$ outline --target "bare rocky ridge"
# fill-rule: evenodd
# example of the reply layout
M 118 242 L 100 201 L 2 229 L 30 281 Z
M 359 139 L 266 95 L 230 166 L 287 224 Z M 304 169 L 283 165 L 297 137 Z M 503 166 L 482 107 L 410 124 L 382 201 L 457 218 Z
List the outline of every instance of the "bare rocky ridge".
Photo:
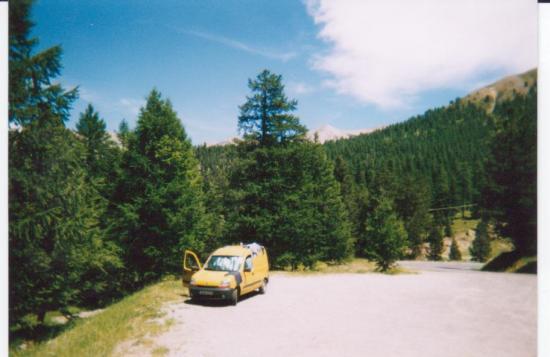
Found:
M 462 99 L 465 102 L 471 102 L 485 108 L 488 112 L 492 112 L 496 104 L 514 97 L 514 93 L 521 94 L 525 94 L 533 87 L 537 80 L 537 69 L 533 69 L 520 74 L 508 76 L 498 81 L 474 91 Z
M 308 131 L 307 136 L 308 139 L 313 141 L 317 137 L 318 143 L 324 143 L 327 141 L 348 138 L 362 134 L 367 134 L 372 132 L 377 129 L 361 129 L 351 130 L 339 129 L 327 124 L 317 129 L 312 131 Z

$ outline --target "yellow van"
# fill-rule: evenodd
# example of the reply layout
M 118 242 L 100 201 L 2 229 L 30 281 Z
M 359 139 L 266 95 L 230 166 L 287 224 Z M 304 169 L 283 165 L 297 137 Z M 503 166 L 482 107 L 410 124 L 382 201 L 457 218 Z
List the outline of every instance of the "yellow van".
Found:
M 189 287 L 190 296 L 192 300 L 209 299 L 228 300 L 235 306 L 240 296 L 258 290 L 262 294 L 266 293 L 266 288 L 269 281 L 269 266 L 266 248 L 256 243 L 244 245 L 226 246 L 218 249 L 211 254 L 203 266 L 196 254 L 189 250 L 185 250 L 183 265 L 183 284 Z

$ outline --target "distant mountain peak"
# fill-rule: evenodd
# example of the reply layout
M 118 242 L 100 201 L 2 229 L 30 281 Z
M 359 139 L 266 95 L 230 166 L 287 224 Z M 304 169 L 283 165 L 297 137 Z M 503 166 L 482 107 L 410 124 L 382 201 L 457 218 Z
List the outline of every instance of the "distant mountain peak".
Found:
M 338 140 L 339 139 L 348 138 L 362 134 L 366 134 L 370 133 L 380 128 L 351 129 L 340 129 L 333 126 L 329 124 L 323 124 L 318 128 L 314 130 L 309 130 L 306 135 L 309 140 L 314 141 L 316 135 L 319 143 L 324 143 L 328 141 Z M 231 137 L 216 143 L 204 143 L 208 146 L 224 146 L 230 144 L 234 144 L 240 137 Z
M 316 135 L 320 143 L 325 143 L 323 142 L 329 141 L 352 137 L 357 135 L 370 133 L 376 129 L 371 128 L 359 129 L 355 129 L 349 130 L 336 128 L 328 124 L 324 124 L 317 129 L 308 131 L 307 136 L 308 140 L 314 140 Z

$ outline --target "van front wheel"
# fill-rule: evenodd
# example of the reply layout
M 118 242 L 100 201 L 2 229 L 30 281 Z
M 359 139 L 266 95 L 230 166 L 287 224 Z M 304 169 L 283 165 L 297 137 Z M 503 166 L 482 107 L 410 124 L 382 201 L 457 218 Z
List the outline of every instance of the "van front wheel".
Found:
M 239 292 L 238 293 L 238 289 L 234 289 L 231 296 L 230 301 L 231 305 L 237 305 Z

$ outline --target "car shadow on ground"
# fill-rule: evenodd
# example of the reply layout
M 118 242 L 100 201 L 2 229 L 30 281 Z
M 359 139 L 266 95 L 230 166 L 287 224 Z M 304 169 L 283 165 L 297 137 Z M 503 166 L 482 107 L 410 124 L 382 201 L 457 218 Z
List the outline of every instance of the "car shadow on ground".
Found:
M 186 300 L 184 302 L 185 304 L 198 306 L 209 307 L 223 307 L 234 306 L 227 300 L 219 300 L 197 299 L 192 299 L 188 296 L 182 295 Z M 237 305 L 238 305 L 258 295 L 262 295 L 258 291 L 254 291 L 246 294 L 242 296 L 240 296 Z

